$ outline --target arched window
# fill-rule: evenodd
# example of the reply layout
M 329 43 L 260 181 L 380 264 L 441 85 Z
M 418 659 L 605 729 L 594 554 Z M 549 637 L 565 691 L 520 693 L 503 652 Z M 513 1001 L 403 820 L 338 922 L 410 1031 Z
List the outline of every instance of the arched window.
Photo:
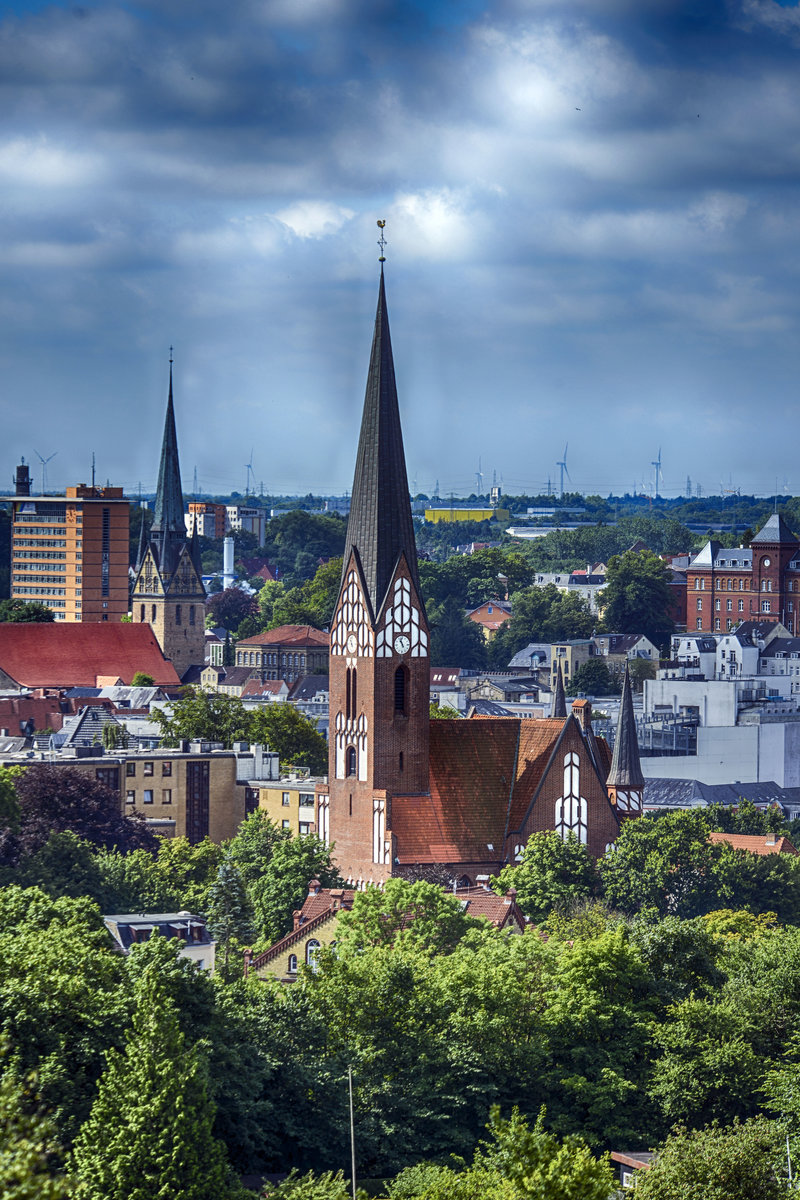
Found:
M 145 606 L 143 603 L 140 607 L 140 621 L 144 623 L 146 619 L 145 616 Z
M 291 974 L 295 974 L 298 968 L 297 957 L 295 954 L 289 955 L 288 968 L 288 972 Z
M 407 668 L 401 666 L 396 669 L 394 680 L 394 708 L 396 714 L 406 714 L 407 696 Z
M 306 963 L 312 970 L 316 969 L 316 963 L 318 954 L 321 946 L 318 940 L 314 939 L 310 939 L 306 945 Z
M 175 610 L 175 622 L 177 626 L 181 625 L 182 621 L 182 612 L 181 605 L 177 604 Z
M 155 622 L 156 618 L 156 605 L 152 603 L 151 608 L 151 621 Z
M 346 772 L 347 776 L 356 776 L 356 752 L 355 747 L 349 746 L 346 751 Z

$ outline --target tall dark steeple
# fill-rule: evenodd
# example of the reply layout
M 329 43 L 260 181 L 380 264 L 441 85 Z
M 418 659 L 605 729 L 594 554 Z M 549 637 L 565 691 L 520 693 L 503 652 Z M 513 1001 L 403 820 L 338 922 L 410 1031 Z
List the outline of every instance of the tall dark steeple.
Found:
M 150 624 L 165 655 L 171 658 L 181 678 L 190 667 L 202 664 L 204 657 L 205 590 L 202 581 L 199 548 L 196 538 L 189 542 L 186 535 L 173 399 L 172 354 L 171 349 L 168 401 L 160 458 L 154 520 L 147 538 L 141 537 L 137 562 L 137 570 L 132 592 L 132 621 Z
M 640 816 L 642 807 L 642 798 L 645 781 L 641 768 L 635 719 L 633 709 L 632 692 L 628 669 L 626 664 L 612 763 L 606 783 L 610 797 L 617 807 L 620 816 L 625 815 Z
M 162 444 L 153 522 L 149 539 L 159 547 L 162 563 L 166 564 L 170 550 L 176 543 L 181 544 L 186 540 L 182 492 L 173 399 L 172 356 L 170 351 L 169 393 Z
M 373 612 L 376 616 L 384 600 L 401 552 L 405 554 L 411 579 L 418 588 L 418 563 L 409 494 L 386 301 L 383 269 L 381 265 L 379 293 L 344 554 L 345 568 L 354 547 L 358 555 Z
M 562 671 L 560 660 L 558 663 L 557 680 L 552 705 L 551 717 L 556 718 L 562 718 L 566 719 L 567 715 L 566 702 Z
M 419 588 L 417 557 L 409 496 L 382 267 L 344 558 L 342 584 L 331 622 L 329 686 L 330 706 L 329 766 L 327 791 L 318 800 L 318 827 L 323 840 L 336 843 L 337 865 L 345 878 L 364 882 L 385 880 L 393 874 L 392 797 L 429 794 L 429 707 L 430 687 L 429 632 Z M 381 265 L 385 242 L 381 231 Z

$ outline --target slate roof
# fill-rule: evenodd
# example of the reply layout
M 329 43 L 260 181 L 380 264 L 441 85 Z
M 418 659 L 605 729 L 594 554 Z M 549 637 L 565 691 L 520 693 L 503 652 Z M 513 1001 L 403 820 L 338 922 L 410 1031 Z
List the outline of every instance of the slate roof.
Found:
M 776 638 L 766 647 L 761 652 L 761 658 L 768 658 L 775 657 L 779 654 L 784 656 L 788 656 L 800 653 L 800 638 L 796 637 L 788 638 Z
M 316 648 L 329 646 L 330 637 L 328 633 L 317 629 L 310 625 L 287 625 L 245 638 L 237 643 L 237 650 L 258 646 L 286 645 L 295 648 L 309 647 Z
M 762 835 L 757 836 L 736 834 L 724 832 L 711 832 L 708 839 L 715 844 L 722 844 L 726 843 L 738 850 L 744 850 L 760 856 L 765 856 L 778 853 L 784 853 L 797 856 L 798 852 L 787 837 L 778 837 L 770 841 L 769 837 Z
M 412 581 L 419 593 L 417 553 L 411 510 L 385 293 L 384 275 L 381 267 L 378 301 L 344 552 L 343 574 L 346 570 L 354 548 L 360 563 L 373 613 L 377 615 L 382 605 L 399 557 L 405 555 Z
M 180 682 L 171 661 L 165 659 L 151 626 L 145 623 L 6 623 L 0 624 L 0 668 L 18 682 L 29 687 L 54 687 L 96 686 L 99 677 L 121 678 L 128 685 L 137 671 L 149 674 L 158 686 L 177 686 Z
M 290 691 L 289 698 L 293 701 L 312 701 L 319 692 L 329 693 L 329 676 L 322 674 L 302 676 L 296 680 Z
M 391 826 L 397 838 L 399 864 L 448 861 L 475 862 L 502 858 L 506 833 L 520 827 L 566 721 L 557 719 L 530 720 L 505 717 L 462 721 L 432 721 L 430 728 L 430 795 L 393 796 Z
M 742 800 L 749 800 L 761 807 L 777 804 L 800 805 L 800 788 L 785 788 L 772 781 L 710 785 L 694 779 L 663 777 L 651 777 L 646 780 L 646 807 L 668 807 L 677 805 L 722 803 L 735 806 Z
M 792 532 L 780 514 L 774 513 L 769 518 L 762 528 L 751 540 L 751 545 L 760 544 L 774 545 L 779 544 L 797 544 L 797 539 Z

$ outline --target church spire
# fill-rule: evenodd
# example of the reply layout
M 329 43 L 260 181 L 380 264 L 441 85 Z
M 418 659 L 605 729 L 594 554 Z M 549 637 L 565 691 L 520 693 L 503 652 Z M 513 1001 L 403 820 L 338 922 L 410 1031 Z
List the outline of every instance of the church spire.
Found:
M 345 569 L 353 548 L 358 555 L 373 612 L 377 614 L 383 603 L 399 557 L 404 553 L 414 586 L 419 590 L 417 554 L 409 494 L 386 301 L 383 267 L 381 263 L 379 293 L 344 555 Z
M 645 781 L 641 768 L 636 727 L 633 709 L 632 692 L 628 668 L 626 663 L 616 736 L 611 766 L 607 780 L 607 787 L 628 792 L 627 790 L 642 791 Z
M 151 539 L 159 543 L 164 551 L 173 537 L 177 537 L 182 543 L 185 539 L 185 529 L 182 492 L 173 401 L 172 358 L 172 347 L 170 350 L 169 393 L 162 445 L 153 523 L 151 529 Z
M 566 719 L 567 715 L 565 693 L 560 659 L 558 665 L 556 686 L 553 698 L 552 706 L 551 717 Z

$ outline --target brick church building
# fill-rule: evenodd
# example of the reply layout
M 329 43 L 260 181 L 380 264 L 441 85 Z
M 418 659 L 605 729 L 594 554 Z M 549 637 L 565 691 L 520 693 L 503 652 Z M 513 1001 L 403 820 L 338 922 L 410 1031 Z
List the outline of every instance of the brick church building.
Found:
M 558 714 L 548 719 L 489 718 L 429 720 L 429 629 L 420 587 L 382 268 L 340 590 L 331 625 L 329 783 L 317 787 L 317 829 L 324 842 L 335 845 L 334 858 L 344 876 L 356 887 L 437 867 L 466 884 L 518 860 L 532 832 L 555 829 L 565 837 L 571 832 L 597 857 L 616 841 L 622 819 L 640 815 L 644 782 L 640 767 L 630 688 L 626 677 L 613 760 L 606 742 L 593 736 L 589 701 L 577 700 L 568 714 L 561 691 Z
M 800 599 L 800 544 L 780 515 L 776 512 L 768 520 L 747 548 L 725 549 L 716 541 L 709 541 L 687 567 L 687 631 L 717 633 L 730 631 L 743 621 L 780 621 L 793 636 L 800 634 L 798 606 Z

